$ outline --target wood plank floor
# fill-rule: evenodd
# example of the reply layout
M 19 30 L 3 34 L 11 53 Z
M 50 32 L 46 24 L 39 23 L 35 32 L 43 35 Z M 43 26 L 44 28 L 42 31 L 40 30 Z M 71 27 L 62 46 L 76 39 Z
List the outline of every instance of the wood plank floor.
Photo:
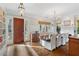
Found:
M 37 54 L 32 48 L 30 45 L 20 44 L 12 44 L 14 45 L 9 45 L 7 48 L 7 56 L 37 56 Z
M 52 51 L 50 51 L 42 47 L 41 46 L 39 43 L 34 43 L 31 45 L 39 48 L 41 49 L 38 49 L 36 52 L 38 53 L 39 52 L 40 57 L 41 55 L 46 56 L 68 56 L 69 55 L 68 52 L 69 52 L 68 48 L 68 44 L 67 44 L 64 46 L 60 46 L 59 48 L 55 49 Z M 42 48 L 40 48 L 40 47 L 41 47 Z M 40 50 L 40 53 L 39 51 Z M 41 54 L 41 52 L 42 52 L 42 53 Z M 46 53 L 47 53 L 47 54 L 46 55 Z
M 68 45 L 62 46 L 52 51 L 50 51 L 46 49 L 43 47 L 38 43 L 37 42 L 34 42 L 32 43 L 32 46 L 31 46 L 35 52 L 37 53 L 39 56 L 68 56 Z M 28 52 L 27 52 L 25 47 L 26 45 L 30 44 L 29 42 L 27 43 L 27 42 L 23 44 L 20 44 L 24 46 L 15 46 L 15 45 L 12 45 L 8 47 L 8 49 L 7 49 L 7 54 L 8 56 L 31 56 L 31 55 L 28 55 Z M 25 45 L 25 46 L 24 45 Z
M 18 45 L 12 45 L 8 46 L 7 52 L 7 56 L 28 56 L 28 54 L 24 45 L 25 44 L 20 44 Z

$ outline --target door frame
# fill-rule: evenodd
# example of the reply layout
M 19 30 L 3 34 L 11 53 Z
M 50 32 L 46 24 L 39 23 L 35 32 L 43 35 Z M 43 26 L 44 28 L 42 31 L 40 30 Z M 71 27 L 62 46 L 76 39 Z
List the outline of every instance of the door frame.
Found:
M 17 18 L 24 19 L 24 43 L 25 41 L 25 19 L 22 17 L 13 17 L 12 20 L 12 33 L 13 43 L 14 45 L 14 18 Z
M 78 16 L 74 16 L 74 36 L 78 36 L 77 27 L 77 21 L 79 21 L 79 17 Z

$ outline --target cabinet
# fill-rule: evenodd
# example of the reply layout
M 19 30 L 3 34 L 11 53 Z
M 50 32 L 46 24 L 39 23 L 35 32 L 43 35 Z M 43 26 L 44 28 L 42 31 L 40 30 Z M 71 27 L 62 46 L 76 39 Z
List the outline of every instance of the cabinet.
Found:
M 69 55 L 74 56 L 79 56 L 79 38 L 71 37 L 69 37 Z
M 15 17 L 14 19 L 13 17 L 13 40 L 14 44 L 19 44 L 24 42 L 24 19 L 23 18 L 19 18 Z
M 40 41 L 39 37 L 39 33 L 37 33 L 37 30 L 35 33 L 31 33 L 31 38 L 32 42 L 36 42 Z

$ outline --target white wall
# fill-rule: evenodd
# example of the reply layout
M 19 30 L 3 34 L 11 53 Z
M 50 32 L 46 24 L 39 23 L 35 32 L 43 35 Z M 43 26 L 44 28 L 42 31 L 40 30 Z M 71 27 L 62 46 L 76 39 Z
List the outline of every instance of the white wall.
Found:
M 35 20 L 35 18 L 29 17 L 24 17 L 24 18 L 26 25 L 25 24 L 26 28 L 26 29 L 24 33 L 25 33 L 25 37 L 24 41 L 26 41 L 30 40 L 30 33 L 35 31 L 39 31 L 39 25 L 34 22 Z M 12 34 L 14 33 L 10 33 L 10 35 L 7 35 L 9 34 L 8 29 L 8 25 L 10 20 L 13 20 L 13 16 L 8 16 L 10 15 L 6 16 L 6 29 L 7 33 L 6 32 L 7 37 L 6 35 L 7 40 L 6 38 L 7 44 L 13 44 L 13 37 Z M 14 26 L 11 26 L 11 30 L 13 27 Z M 13 23 L 9 24 L 12 25 L 12 24 Z
M 35 20 L 36 19 L 31 17 L 27 17 L 25 18 L 26 24 L 26 29 L 25 33 L 26 31 L 25 38 L 26 38 L 25 41 L 29 40 L 30 38 L 30 33 L 36 31 L 40 30 L 39 29 L 39 25 L 34 22 Z
M 8 32 L 8 25 L 10 20 L 12 20 L 12 16 L 6 16 L 6 41 L 7 43 L 6 44 L 12 44 L 13 43 L 13 38 L 12 38 L 12 35 L 13 33 L 10 33 Z M 10 24 L 11 25 L 11 24 Z M 12 26 L 11 26 L 12 27 Z
M 62 21 L 61 32 L 62 33 L 66 33 L 74 35 L 74 27 L 75 29 L 74 24 L 74 19 L 75 18 L 71 17 L 67 19 L 63 19 Z M 63 21 L 65 20 L 71 20 L 71 21 L 69 26 L 64 26 L 63 24 L 65 23 Z
M 40 31 L 40 27 L 38 23 L 36 21 L 38 20 L 32 17 L 24 17 L 26 25 L 25 37 L 25 41 L 30 40 L 30 33 L 36 31 Z M 74 35 L 74 26 L 68 27 L 63 27 L 62 25 L 61 29 L 61 33 L 68 33 Z M 51 30 L 50 28 L 49 32 L 56 33 L 56 28 L 55 21 L 51 19 L 49 20 L 55 25 L 52 26 L 51 24 Z M 12 20 L 13 18 L 13 16 L 8 16 L 7 15 L 6 20 Z M 8 43 L 13 43 L 13 39 L 11 38 L 10 38 Z M 7 23 L 8 25 L 8 22 Z M 8 36 L 7 35 L 7 37 L 8 37 Z
M 26 22 L 26 26 L 27 30 L 26 31 L 26 36 L 25 34 L 26 38 L 26 41 L 30 39 L 30 33 L 32 33 L 36 31 L 39 31 L 40 33 L 40 25 L 38 23 L 38 18 L 27 17 L 25 18 Z M 50 25 L 50 30 L 47 32 L 52 33 L 56 33 L 56 30 L 54 29 L 56 29 L 55 25 L 51 26 L 53 25 Z M 49 19 L 49 21 L 55 23 L 53 20 Z M 40 18 L 39 17 L 39 19 L 40 19 Z M 42 18 L 42 20 L 43 20 L 43 19 Z
M 61 29 L 61 33 L 66 33 L 74 35 L 74 27 L 62 27 Z

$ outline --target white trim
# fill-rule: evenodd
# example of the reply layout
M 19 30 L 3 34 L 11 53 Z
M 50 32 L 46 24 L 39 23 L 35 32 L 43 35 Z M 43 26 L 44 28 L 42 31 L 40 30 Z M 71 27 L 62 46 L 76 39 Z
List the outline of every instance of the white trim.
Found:
M 24 21 L 24 43 L 26 41 L 25 32 L 25 18 Z
M 5 23 L 6 24 L 5 27 L 6 36 L 5 34 L 6 38 L 5 37 L 6 40 L 6 44 L 7 46 L 8 36 L 8 23 L 7 25 L 8 21 L 6 18 Z
M 12 27 L 11 25 L 12 35 L 12 40 L 14 44 L 14 34 L 13 36 L 14 32 L 13 29 L 14 31 L 14 27 L 13 23 L 14 25 L 13 19 L 12 17 L 12 24 L 11 22 Z
M 18 16 L 13 16 L 13 18 L 17 18 L 24 19 L 24 17 Z

